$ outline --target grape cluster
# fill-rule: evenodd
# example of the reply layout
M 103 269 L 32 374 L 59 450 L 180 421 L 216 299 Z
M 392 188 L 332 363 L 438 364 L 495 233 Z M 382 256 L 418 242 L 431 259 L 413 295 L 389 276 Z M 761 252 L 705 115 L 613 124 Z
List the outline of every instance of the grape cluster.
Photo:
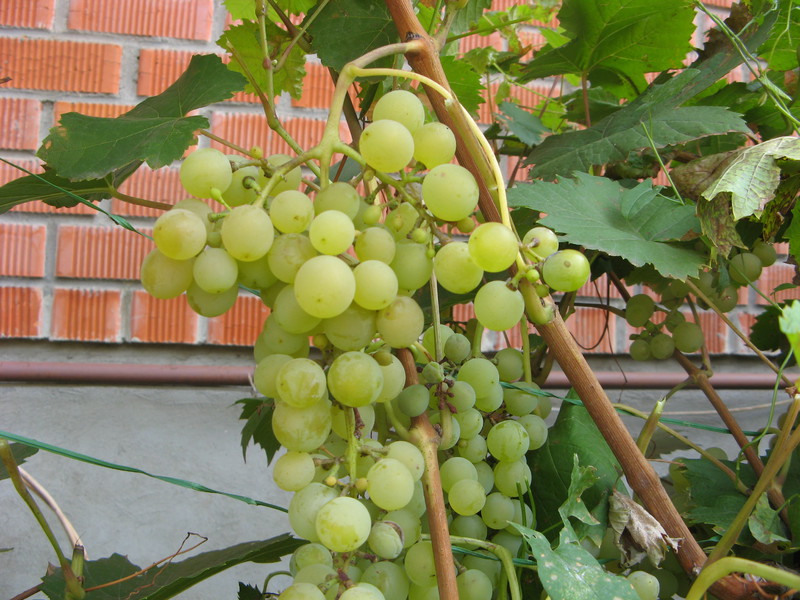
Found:
M 520 324 L 526 305 L 517 285 L 521 276 L 560 291 L 576 291 L 589 277 L 589 261 L 577 250 L 561 249 L 553 231 L 537 226 L 519 240 L 512 229 L 498 222 L 477 223 L 478 186 L 470 171 L 452 163 L 456 145 L 454 134 L 440 122 L 425 123 L 425 109 L 415 94 L 400 90 L 385 94 L 374 107 L 373 121 L 362 132 L 358 149 L 367 166 L 355 182 L 331 182 L 309 195 L 300 191 L 300 170 L 287 171 L 289 156 L 275 156 L 262 161 L 231 157 L 209 148 L 189 154 L 181 166 L 181 182 L 191 195 L 218 200 L 226 209 L 215 213 L 204 200 L 186 199 L 156 220 L 153 236 L 156 246 L 141 266 L 144 289 L 159 299 L 185 294 L 191 308 L 208 318 L 228 311 L 242 287 L 256 291 L 271 311 L 255 344 L 254 386 L 274 403 L 272 431 L 286 451 L 273 465 L 273 478 L 280 488 L 294 493 L 288 512 L 294 533 L 311 542 L 296 551 L 290 563 L 295 582 L 282 593 L 280 599 L 398 600 L 437 597 L 431 542 L 424 538 L 426 505 L 421 480 L 426 467 L 420 449 L 408 440 L 413 419 L 426 413 L 442 436 L 439 452 L 441 482 L 452 519 L 451 534 L 500 544 L 516 555 L 523 541 L 509 522 L 532 524 L 532 512 L 525 495 L 532 480 L 525 456 L 546 441 L 549 401 L 530 393 L 535 384 L 512 385 L 523 378 L 523 354 L 517 349 L 503 349 L 491 360 L 472 349 L 481 345 L 443 324 L 427 325 L 415 293 L 435 278 L 441 289 L 457 294 L 473 293 L 475 318 L 485 328 L 502 332 Z M 489 600 L 500 575 L 498 562 L 467 556 L 457 578 L 461 598 Z M 393 351 L 412 347 L 419 364 L 419 383 L 407 386 L 407 372 Z M 485 275 L 505 272 L 515 264 L 524 266 L 513 279 L 493 279 Z M 320 359 L 309 359 L 311 346 L 318 348 Z M 266 185 L 272 194 L 261 198 Z

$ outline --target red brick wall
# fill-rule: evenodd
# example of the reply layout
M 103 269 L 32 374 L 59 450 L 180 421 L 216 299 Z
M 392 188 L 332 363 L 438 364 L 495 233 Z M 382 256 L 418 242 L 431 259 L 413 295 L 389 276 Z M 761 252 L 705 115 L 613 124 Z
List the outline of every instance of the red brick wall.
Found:
M 76 111 L 99 116 L 116 116 L 148 96 L 161 92 L 183 71 L 193 53 L 219 53 L 215 40 L 225 27 L 226 15 L 220 0 L 0 0 L 0 76 L 11 80 L 0 87 L 0 156 L 32 170 L 39 168 L 33 154 L 42 138 L 64 112 Z M 182 298 L 165 302 L 148 297 L 137 283 L 139 263 L 150 247 L 148 240 L 115 226 L 102 215 L 82 206 L 58 211 L 39 203 L 28 203 L 0 217 L 0 338 L 25 338 L 116 343 L 126 342 L 251 345 L 267 313 L 259 298 L 242 296 L 229 314 L 208 320 L 191 313 Z M 267 153 L 288 151 L 285 143 L 267 129 L 259 107 L 249 95 L 239 94 L 232 100 L 200 111 L 210 118 L 213 131 L 246 147 L 259 144 Z M 315 143 L 321 132 L 332 84 L 325 68 L 310 62 L 304 94 L 298 101 L 282 96 L 277 107 L 287 129 L 305 146 Z M 627 342 L 623 322 L 598 310 L 582 309 L 569 327 L 588 352 L 619 352 Z M 122 190 L 132 195 L 172 203 L 183 197 L 174 166 L 153 172 L 140 169 Z M 105 200 L 102 207 L 130 219 L 140 230 L 149 228 L 158 211 Z M 496 35 L 463 41 L 462 49 L 491 44 L 501 48 L 502 40 Z M 531 92 L 518 91 L 520 98 L 533 105 L 549 88 L 531 85 Z M 0 162 L 0 184 L 22 174 Z M 789 280 L 791 270 L 779 266 L 769 275 L 775 282 Z M 525 34 L 527 42 L 538 48 L 544 40 L 532 26 Z M 715 350 L 724 351 L 740 348 L 730 340 L 715 343 Z M 606 286 L 584 290 L 587 296 L 604 295 Z M 496 0 L 498 9 L 515 4 L 515 0 Z M 707 4 L 725 7 L 731 0 L 719 0 Z M 480 116 L 485 121 L 491 117 L 485 105 Z

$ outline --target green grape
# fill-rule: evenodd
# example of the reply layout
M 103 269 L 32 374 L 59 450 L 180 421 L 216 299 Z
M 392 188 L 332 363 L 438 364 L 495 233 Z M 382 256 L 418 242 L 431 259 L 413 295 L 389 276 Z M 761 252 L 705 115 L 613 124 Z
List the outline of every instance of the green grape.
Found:
M 367 583 L 360 582 L 355 585 L 347 589 L 339 596 L 339 600 L 385 600 L 385 596 L 383 594 L 378 588 Z
M 438 284 L 447 291 L 458 294 L 468 293 L 480 284 L 483 277 L 484 272 L 473 259 L 469 251 L 468 244 L 464 242 L 450 242 L 439 249 L 433 260 L 433 268 Z
M 397 396 L 396 403 L 399 410 L 404 414 L 410 417 L 415 417 L 421 415 L 427 410 L 429 402 L 429 393 L 426 387 L 421 384 L 415 384 L 406 388 Z
M 390 305 L 397 295 L 399 286 L 397 277 L 393 269 L 385 263 L 377 260 L 368 260 L 362 262 L 354 268 L 353 273 L 356 283 L 354 301 L 363 308 L 371 310 L 380 310 Z
M 479 192 L 477 183 L 473 175 L 466 168 L 450 163 L 437 165 L 424 177 L 422 185 L 422 196 L 426 206 L 437 219 L 450 222 L 458 221 L 469 216 L 474 212 L 478 202 Z
M 244 166 L 236 169 L 232 174 L 231 182 L 227 189 L 222 193 L 222 198 L 228 206 L 234 207 L 252 203 L 258 198 L 258 193 L 252 188 L 247 186 L 249 181 L 257 182 L 259 178 L 259 169 L 255 166 Z
M 729 264 L 729 273 L 732 280 L 742 285 L 746 285 L 751 282 L 757 281 L 761 274 L 762 268 L 761 260 L 755 254 L 748 252 L 743 252 L 731 258 Z
M 376 401 L 380 403 L 390 401 L 400 393 L 405 385 L 405 371 L 399 359 L 389 352 L 382 351 L 372 355 L 379 365 L 383 376 L 384 385 Z
M 273 303 L 273 309 L 271 314 L 271 318 L 275 319 L 282 329 L 291 334 L 307 334 L 319 325 L 322 321 L 321 319 L 308 314 L 299 304 L 296 299 L 294 287 L 290 285 L 285 285 L 278 293 Z
M 253 383 L 257 390 L 263 395 L 269 398 L 277 398 L 278 392 L 276 383 L 277 373 L 284 364 L 293 358 L 286 354 L 271 354 L 258 362 L 253 375 Z
M 222 241 L 228 253 L 236 259 L 245 262 L 257 260 L 265 255 L 271 248 L 274 238 L 274 229 L 266 211 L 253 205 L 243 205 L 232 209 L 228 216 L 223 221 L 221 231 Z
M 369 355 L 352 351 L 343 353 L 334 359 L 327 373 L 328 389 L 337 401 L 347 406 L 356 407 L 364 406 L 375 401 L 380 393 L 383 383 L 382 372 L 377 362 Z
M 763 267 L 768 267 L 775 263 L 777 259 L 777 253 L 773 244 L 759 240 L 754 243 L 752 251 L 759 259 Z
M 450 531 L 452 535 L 480 540 L 486 540 L 488 530 L 486 525 L 478 514 L 472 515 L 459 515 L 454 518 L 450 525 Z M 460 545 L 469 549 L 473 549 L 478 547 L 472 544 L 468 544 L 460 543 Z
M 678 310 L 671 310 L 666 316 L 664 321 L 664 325 L 668 331 L 674 333 L 675 328 L 686 320 L 684 315 Z
M 373 337 L 375 332 L 376 313 L 353 303 L 339 315 L 324 320 L 322 324 L 322 330 L 330 343 L 340 350 L 349 351 L 359 350 L 369 344 Z
M 449 492 L 452 486 L 458 481 L 465 479 L 469 479 L 477 481 L 477 471 L 473 463 L 462 457 L 451 457 L 441 464 L 440 469 L 440 476 L 442 487 L 445 492 Z
M 466 438 L 462 435 L 457 446 L 457 451 L 459 456 L 465 458 L 471 462 L 476 463 L 485 459 L 488 451 L 486 440 L 478 434 L 470 438 Z
M 272 467 L 273 480 L 280 489 L 287 491 L 298 491 L 312 482 L 315 472 L 315 467 L 313 459 L 307 452 L 298 452 L 290 451 L 277 459 Z
M 357 499 L 345 496 L 341 496 L 331 500 L 321 507 L 316 516 L 315 523 L 316 530 L 320 543 L 335 552 L 350 552 L 355 550 L 367 541 L 371 527 L 371 518 L 366 508 Z
M 325 319 L 337 316 L 346 310 L 354 299 L 356 283 L 353 273 L 349 266 L 338 258 L 326 255 L 321 255 L 309 259 L 298 270 L 294 281 L 295 295 L 299 304 L 305 311 L 314 316 Z
M 236 301 L 238 296 L 238 288 L 234 286 L 218 294 L 214 294 L 207 292 L 201 288 L 194 282 L 188 288 L 186 292 L 186 299 L 191 309 L 199 315 L 209 318 L 220 316 L 232 308 Z
M 412 134 L 423 125 L 425 117 L 425 111 L 421 101 L 414 92 L 398 89 L 389 92 L 380 97 L 375 104 L 373 111 L 373 121 L 388 119 L 400 123 Z
M 316 215 L 332 210 L 336 210 L 345 214 L 352 220 L 357 216 L 360 205 L 360 198 L 356 188 L 345 182 L 334 182 L 323 188 L 316 195 L 314 201 L 314 210 Z
M 393 235 L 385 227 L 370 227 L 357 234 L 354 244 L 354 248 L 356 255 L 360 261 L 377 260 L 385 263 L 390 264 L 394 258 L 396 251 L 396 243 Z
M 461 367 L 457 376 L 457 381 L 462 381 L 470 385 L 474 390 L 477 397 L 484 397 L 490 394 L 495 386 L 499 385 L 499 374 L 495 365 L 490 361 L 484 358 L 474 358 L 465 362 Z
M 514 501 L 508 497 L 499 492 L 493 492 L 487 496 L 484 507 L 481 511 L 481 517 L 486 526 L 492 529 L 504 529 L 514 517 Z
M 444 345 L 444 356 L 450 361 L 455 364 L 460 364 L 470 355 L 471 349 L 471 343 L 467 337 L 459 333 L 454 333 L 451 337 L 450 335 Z
M 399 440 L 386 445 L 386 457 L 395 459 L 405 465 L 415 481 L 419 481 L 423 475 L 425 466 L 422 454 L 416 446 L 403 440 Z
M 405 239 L 415 227 L 420 218 L 419 214 L 414 206 L 407 202 L 402 202 L 393 210 L 387 214 L 384 224 L 393 234 L 396 240 L 400 240 Z
M 412 498 L 403 510 L 409 511 L 411 513 L 415 516 L 421 519 L 424 514 L 426 513 L 427 509 L 423 485 L 421 481 L 417 480 L 414 485 L 414 491 Z
M 232 178 L 231 164 L 227 156 L 218 150 L 211 148 L 203 148 L 193 152 L 186 157 L 181 164 L 179 174 L 181 184 L 188 193 L 201 198 L 211 198 L 211 190 L 216 189 L 223 193 L 230 185 Z
M 631 584 L 641 600 L 658 600 L 660 588 L 659 580 L 654 576 L 644 571 L 633 571 L 627 575 L 627 579 Z
M 272 419 L 272 428 L 276 438 L 280 444 L 290 450 L 301 452 L 310 452 L 322 445 L 330 433 L 331 429 L 331 417 L 330 408 L 331 404 L 327 399 L 306 408 L 297 408 L 281 401 L 276 401 Z
M 497 586 L 499 582 L 499 577 L 502 569 L 502 565 L 499 561 L 490 559 L 495 555 L 483 550 L 478 550 L 477 553 L 487 555 L 486 558 L 470 555 L 463 558 L 462 565 L 468 569 L 477 569 L 487 575 L 494 586 Z
M 204 223 L 206 227 L 207 236 L 212 232 L 214 225 L 211 220 L 208 219 L 209 215 L 214 214 L 210 206 L 204 201 L 196 198 L 188 197 L 179 201 L 173 206 L 172 210 L 177 209 L 187 210 L 197 215 Z
M 366 476 L 367 482 L 367 491 L 372 501 L 379 507 L 388 511 L 399 510 L 406 506 L 412 498 L 414 490 L 414 478 L 403 462 L 390 458 L 383 458 L 374 464 L 369 470 Z
M 326 504 L 338 496 L 337 490 L 323 484 L 312 482 L 304 488 L 295 493 L 289 504 L 288 517 L 292 529 L 298 537 L 314 542 L 319 542 L 315 524 L 318 511 Z
M 164 213 L 156 220 L 153 231 L 153 238 L 157 247 L 162 254 L 175 260 L 187 260 L 197 255 L 206 245 L 207 230 L 204 221 L 193 212 L 183 209 L 173 209 Z
M 318 254 L 308 237 L 298 233 L 279 234 L 275 239 L 268 254 L 268 265 L 277 279 L 286 283 L 293 283 L 299 269 L 308 261 Z
M 557 252 L 549 256 L 545 261 L 542 268 L 542 276 L 549 287 L 559 292 L 569 292 L 578 290 L 589 280 L 590 268 L 589 262 L 583 254 L 576 250 L 566 249 Z
M 259 290 L 267 288 L 275 283 L 277 279 L 269 268 L 268 254 L 259 259 L 247 262 L 237 261 L 237 282 L 241 285 L 252 289 Z
M 518 493 L 517 486 L 519 485 L 524 493 L 531 481 L 531 471 L 529 466 L 523 460 L 513 461 L 514 462 L 499 461 L 495 466 L 493 470 L 495 478 L 495 486 L 500 492 L 509 497 L 517 497 Z
M 409 240 L 402 240 L 397 243 L 395 255 L 390 265 L 397 277 L 399 289 L 416 290 L 427 284 L 433 271 L 433 260 L 428 255 L 428 247 Z
M 505 388 L 503 391 L 503 399 L 507 412 L 514 416 L 522 416 L 530 414 L 538 407 L 539 401 L 538 397 L 521 389 Z M 539 388 L 533 383 L 525 385 L 535 389 Z
M 238 275 L 238 268 L 237 261 L 230 256 L 223 248 L 206 248 L 195 259 L 193 267 L 193 276 L 195 284 L 208 293 L 217 294 L 224 292 L 236 284 Z
M 460 515 L 467 516 L 475 515 L 485 506 L 486 494 L 481 483 L 474 479 L 462 479 L 453 484 L 448 494 L 448 501 L 451 508 L 454 512 Z
M 149 253 L 142 262 L 140 270 L 140 277 L 143 288 L 152 296 L 159 299 L 175 298 L 187 290 L 193 281 L 193 265 L 195 259 L 177 260 L 167 257 L 156 248 Z
M 549 256 L 558 250 L 559 242 L 557 236 L 551 229 L 541 226 L 537 226 L 529 230 L 523 237 L 522 241 L 525 251 L 537 262 L 544 260 Z
M 429 587 L 436 584 L 436 573 L 434 564 L 432 543 L 429 541 L 419 541 L 408 549 L 404 561 L 405 571 L 411 582 L 419 586 L 425 587 Z
M 655 309 L 655 302 L 649 295 L 641 293 L 631 296 L 626 304 L 625 313 L 625 318 L 628 324 L 634 327 L 643 327 L 649 321 L 653 314 Z
M 530 440 L 526 429 L 519 422 L 512 420 L 506 420 L 495 424 L 490 430 L 487 436 L 487 444 L 489 452 L 500 461 L 512 462 L 521 459 L 529 449 Z
M 445 376 L 444 367 L 438 362 L 433 361 L 425 364 L 420 374 L 420 382 L 427 384 L 434 384 L 443 383 Z
M 321 367 L 315 362 L 307 358 L 294 358 L 281 366 L 276 375 L 276 387 L 280 400 L 296 408 L 309 408 L 327 398 L 326 376 Z
M 548 429 L 546 424 L 542 417 L 534 414 L 528 414 L 520 417 L 518 422 L 525 428 L 529 436 L 529 451 L 536 450 L 543 446 L 548 437 Z
M 332 408 L 332 430 L 343 439 L 347 439 L 352 432 L 352 427 L 348 428 L 347 423 L 347 413 L 351 408 L 334 405 Z M 358 408 L 358 416 L 363 424 L 360 430 L 362 436 L 366 436 L 372 431 L 375 421 L 375 412 L 372 405 L 366 405 Z
M 294 576 L 294 584 L 302 583 L 316 586 L 321 590 L 325 590 L 324 593 L 326 600 L 336 600 L 336 596 L 339 586 L 336 582 L 337 580 L 337 571 L 331 567 L 322 564 L 310 565 L 302 569 Z
M 482 429 L 484 424 L 483 417 L 479 411 L 473 408 L 468 408 L 453 415 L 453 418 L 459 423 L 460 431 L 460 438 L 465 439 L 471 438 L 479 434 Z
M 435 584 L 428 586 L 419 586 L 413 583 L 412 583 L 409 590 L 408 600 L 439 600 L 440 596 L 439 595 L 437 584 Z
M 727 313 L 737 306 L 738 302 L 738 288 L 734 286 L 727 286 L 714 295 L 708 297 L 711 302 L 720 312 Z
M 389 561 L 379 561 L 372 564 L 365 569 L 361 578 L 361 582 L 365 583 L 369 583 L 377 587 L 384 594 L 385 600 L 406 600 L 409 588 L 409 581 L 402 566 Z
M 361 203 L 358 214 L 354 220 L 357 229 L 362 230 L 374 226 L 379 222 L 383 212 L 383 209 L 381 205 L 372 204 L 365 201 Z
M 351 218 L 341 211 L 329 210 L 321 213 L 314 218 L 309 229 L 309 238 L 314 248 L 322 254 L 335 255 L 345 252 L 353 242 L 355 235 L 355 229 Z
M 389 306 L 379 311 L 377 316 L 376 323 L 377 330 L 384 342 L 394 348 L 404 348 L 413 345 L 422 333 L 424 325 L 424 317 L 421 307 L 412 299 L 405 296 L 398 296 Z
M 485 460 L 475 463 L 474 463 L 478 475 L 478 479 L 483 486 L 486 493 L 489 494 L 494 487 L 494 473 L 492 468 Z
M 393 559 L 398 557 L 404 549 L 404 545 L 402 535 L 402 530 L 397 524 L 387 521 L 379 521 L 373 524 L 373 525 L 367 541 L 370 548 L 374 554 L 381 558 L 388 559 Z
M 675 344 L 672 337 L 670 335 L 663 333 L 659 333 L 650 340 L 650 351 L 653 357 L 658 360 L 663 360 L 668 358 L 673 355 L 675 348 Z
M 501 381 L 508 382 L 516 381 L 522 378 L 524 373 L 523 366 L 523 355 L 521 351 L 515 348 L 507 347 L 497 352 L 494 357 L 494 361 L 497 367 L 499 376 Z
M 314 205 L 308 195 L 296 190 L 287 190 L 275 196 L 269 204 L 269 215 L 274 226 L 280 233 L 302 233 L 308 229 L 314 217 Z
M 329 550 L 320 544 L 316 543 L 309 543 L 301 546 L 294 551 L 291 556 L 289 566 L 290 572 L 294 575 L 304 567 L 317 564 L 321 564 L 325 566 L 332 567 L 333 562 L 331 554 Z
M 383 520 L 390 521 L 400 526 L 403 532 L 404 547 L 408 548 L 417 542 L 421 536 L 422 524 L 419 516 L 411 512 L 408 507 L 400 510 L 389 511 L 383 518 Z
M 513 231 L 501 223 L 493 222 L 487 222 L 477 227 L 471 235 L 468 242 L 469 251 L 473 259 L 479 267 L 488 272 L 500 272 L 510 267 L 514 262 L 518 253 L 518 241 Z
M 493 581 L 483 572 L 476 569 L 468 569 L 457 576 L 456 580 L 459 598 L 459 600 L 491 600 L 493 592 Z
M 390 173 L 403 170 L 413 157 L 414 145 L 412 135 L 406 127 L 396 121 L 385 119 L 374 121 L 363 130 L 359 140 L 359 151 L 368 165 L 379 171 Z
M 491 386 L 488 393 L 480 396 L 476 396 L 476 401 L 475 408 L 486 413 L 490 413 L 493 412 L 501 407 L 503 400 L 503 387 L 498 383 Z
M 456 149 L 456 139 L 451 129 L 442 123 L 436 122 L 430 122 L 423 125 L 413 133 L 414 149 L 414 159 L 430 169 L 442 164 L 448 163 L 453 159 Z
M 433 356 L 435 356 L 435 338 L 434 334 L 435 330 L 433 324 L 424 331 L 421 342 L 424 348 Z M 441 343 L 443 347 L 447 340 L 454 334 L 453 330 L 445 324 L 440 323 L 438 326 L 438 332 Z
M 519 290 L 509 288 L 505 281 L 495 280 L 483 285 L 478 291 L 474 299 L 474 310 L 477 319 L 485 328 L 496 331 L 505 331 L 519 324 L 525 309 L 523 296 Z
M 652 354 L 649 342 L 643 338 L 638 338 L 633 340 L 629 348 L 629 352 L 632 358 L 637 361 L 646 361 L 652 359 Z
M 309 583 L 302 582 L 298 583 L 294 583 L 283 591 L 278 597 L 278 600 L 325 600 L 326 596 L 322 593 L 316 585 Z
M 476 394 L 474 388 L 468 383 L 464 381 L 454 381 L 448 391 L 452 396 L 448 400 L 451 405 L 459 412 L 472 408 L 475 404 L 476 400 Z
M 293 334 L 285 331 L 278 323 L 276 319 L 268 317 L 265 322 L 264 327 L 256 342 L 255 349 L 257 360 L 269 354 L 286 354 L 296 357 L 307 357 L 309 352 L 308 336 L 303 334 Z
M 704 335 L 701 327 L 695 323 L 686 321 L 677 326 L 673 332 L 673 338 L 676 348 L 683 353 L 691 353 L 696 352 L 701 349 L 704 343 Z
M 302 172 L 300 166 L 296 166 L 280 177 L 280 181 L 271 189 L 271 195 L 277 195 L 284 191 L 292 190 L 296 190 L 300 184 L 302 176 Z M 272 169 L 276 169 L 281 167 L 293 159 L 289 155 L 277 153 L 268 157 L 267 162 Z M 266 185 L 267 179 L 266 178 L 258 182 L 262 188 Z

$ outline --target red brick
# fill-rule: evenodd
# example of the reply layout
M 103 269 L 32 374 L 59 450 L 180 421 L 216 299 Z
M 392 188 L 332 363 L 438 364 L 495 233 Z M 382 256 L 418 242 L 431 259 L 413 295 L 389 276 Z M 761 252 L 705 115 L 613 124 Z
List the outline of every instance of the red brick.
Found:
M 46 226 L 4 223 L 0 223 L 0 275 L 5 276 L 30 277 L 44 277 L 45 259 Z
M 120 186 L 120 192 L 138 198 L 173 204 L 188 196 L 180 183 L 178 168 L 165 167 L 157 170 L 152 170 L 144 164 Z M 151 208 L 125 202 L 115 198 L 112 202 L 112 212 L 118 215 L 140 217 L 151 217 L 156 218 L 164 212 L 160 209 Z
M 74 30 L 90 31 L 158 37 L 167 37 L 200 40 L 210 40 L 214 7 L 212 0 L 118 0 L 111 2 L 105 0 L 71 0 L 67 27 Z
M 800 287 L 796 286 L 792 288 L 774 293 L 773 290 L 778 286 L 787 283 L 791 283 L 796 271 L 794 266 L 784 263 L 776 263 L 764 269 L 761 276 L 756 284 L 761 292 L 776 302 L 780 302 L 792 299 L 800 299 Z M 755 295 L 757 304 L 767 304 L 767 301 L 759 295 Z
M 36 338 L 43 337 L 42 324 L 42 292 L 40 288 L 24 287 L 0 287 L 0 338 Z
M 23 28 L 44 29 L 51 29 L 53 22 L 55 0 L 4 0 L 0 5 L 0 25 Z
M 121 321 L 121 292 L 116 290 L 90 290 L 55 288 L 54 293 L 52 315 L 51 338 L 58 340 L 93 341 L 104 342 L 118 342 L 121 337 L 120 325 Z
M 153 248 L 153 244 L 149 239 L 117 226 L 103 227 L 93 227 L 62 225 L 58 231 L 56 270 L 56 276 L 68 278 L 133 280 L 139 278 L 140 265 L 146 255 Z
M 139 69 L 137 85 L 137 94 L 141 96 L 151 96 L 159 94 L 172 84 L 187 68 L 194 52 L 188 51 L 180 51 L 161 49 L 151 49 L 147 48 L 141 50 L 139 56 Z
M 133 106 L 125 105 L 79 102 L 56 102 L 54 105 L 54 122 L 58 122 L 64 113 L 75 112 L 88 116 L 108 118 L 115 118 L 130 110 Z
M 197 339 L 197 326 L 198 318 L 188 305 L 184 296 L 166 300 L 155 299 L 143 290 L 134 291 L 131 309 L 131 336 L 133 341 L 152 343 L 195 343 Z
M 12 98 L 0 98 L 0 148 L 18 150 L 36 150 L 39 145 L 39 127 L 41 111 L 41 103 L 34 99 Z
M 260 298 L 242 291 L 233 308 L 223 315 L 209 320 L 208 325 L 208 342 L 214 344 L 244 346 L 252 346 L 262 329 L 269 311 Z
M 0 38 L 0 73 L 12 79 L 4 85 L 8 88 L 51 90 L 65 92 L 86 92 L 116 94 L 119 90 L 122 49 L 120 45 L 37 39 Z

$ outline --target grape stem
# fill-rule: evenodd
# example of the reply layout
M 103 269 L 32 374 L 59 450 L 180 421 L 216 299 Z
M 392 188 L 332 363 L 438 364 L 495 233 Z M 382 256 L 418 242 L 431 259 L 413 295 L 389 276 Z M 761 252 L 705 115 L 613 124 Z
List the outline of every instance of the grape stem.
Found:
M 735 573 L 749 573 L 770 581 L 774 581 L 794 590 L 800 589 L 800 576 L 784 569 L 738 557 L 726 557 L 720 559 L 703 570 L 691 587 L 685 600 L 701 600 L 709 588 L 720 579 Z

